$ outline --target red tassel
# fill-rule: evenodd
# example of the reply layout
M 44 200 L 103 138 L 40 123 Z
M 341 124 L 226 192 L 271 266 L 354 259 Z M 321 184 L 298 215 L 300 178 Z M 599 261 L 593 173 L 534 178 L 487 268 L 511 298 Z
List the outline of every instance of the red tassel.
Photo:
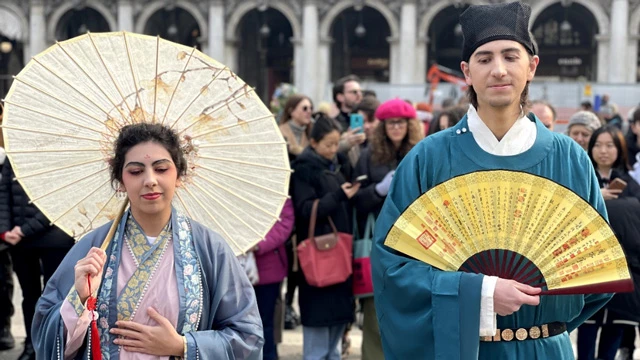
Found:
M 91 355 L 93 360 L 102 360 L 101 354 L 101 350 L 100 339 L 96 321 L 94 318 L 91 322 Z
M 87 310 L 91 311 L 91 319 L 92 317 L 91 326 L 91 356 L 93 360 L 102 360 L 101 353 L 100 337 L 98 331 L 96 318 L 97 302 L 97 298 L 90 295 L 87 301 Z M 90 278 L 90 274 L 87 275 L 88 283 L 89 293 L 92 294 Z

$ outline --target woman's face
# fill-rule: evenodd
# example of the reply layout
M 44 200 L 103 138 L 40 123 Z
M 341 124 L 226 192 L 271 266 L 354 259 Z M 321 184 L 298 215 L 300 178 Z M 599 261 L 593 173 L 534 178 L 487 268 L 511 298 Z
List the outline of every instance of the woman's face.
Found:
M 311 117 L 313 109 L 309 100 L 305 98 L 297 104 L 297 105 L 292 111 L 290 115 L 292 121 L 301 126 L 308 125 L 311 123 Z
M 440 130 L 444 130 L 450 127 L 449 124 L 450 124 L 449 117 L 448 115 L 441 115 L 439 119 L 439 124 Z
M 122 185 L 126 191 L 129 199 L 134 217 L 155 216 L 163 217 L 171 215 L 171 203 L 176 187 L 180 185 L 176 167 L 169 152 L 161 145 L 154 142 L 145 142 L 134 146 L 126 153 L 122 177 Z
M 576 124 L 571 126 L 569 130 L 569 136 L 580 145 L 583 149 L 587 150 L 589 141 L 592 133 L 585 125 Z
M 592 150 L 592 156 L 594 161 L 598 166 L 600 168 L 611 168 L 617 159 L 618 155 L 618 151 L 612 137 L 608 132 L 604 132 L 599 135 L 596 140 L 594 146 Z
M 390 139 L 392 143 L 396 144 L 400 144 L 403 140 L 407 134 L 408 130 L 408 120 L 401 118 L 391 118 L 384 121 L 386 135 Z
M 327 159 L 332 160 L 335 156 L 337 152 L 340 139 L 340 133 L 336 130 L 334 130 L 326 135 L 318 142 L 312 139 L 311 141 L 311 145 L 318 154 L 323 157 Z

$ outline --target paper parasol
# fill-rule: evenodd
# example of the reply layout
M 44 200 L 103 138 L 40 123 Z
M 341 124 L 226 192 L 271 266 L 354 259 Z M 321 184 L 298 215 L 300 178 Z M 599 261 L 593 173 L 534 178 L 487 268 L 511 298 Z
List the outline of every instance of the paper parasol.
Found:
M 263 238 L 277 220 L 288 193 L 290 170 L 286 147 L 273 116 L 251 88 L 226 67 L 197 50 L 155 37 L 122 32 L 83 35 L 54 45 L 32 59 L 16 77 L 6 98 L 3 130 L 6 150 L 17 178 L 30 198 L 55 225 L 77 238 L 114 218 L 125 199 L 118 198 L 110 181 L 108 163 L 119 129 L 128 124 L 143 122 L 162 123 L 176 130 L 179 134 L 189 167 L 182 186 L 177 189 L 173 203 L 177 209 L 222 235 L 236 254 L 247 251 Z

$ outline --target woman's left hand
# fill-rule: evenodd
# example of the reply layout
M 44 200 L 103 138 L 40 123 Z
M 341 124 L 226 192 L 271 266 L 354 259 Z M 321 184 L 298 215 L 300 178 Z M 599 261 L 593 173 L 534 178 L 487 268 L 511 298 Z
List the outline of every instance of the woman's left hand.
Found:
M 170 321 L 161 315 L 153 308 L 148 308 L 147 312 L 150 317 L 158 323 L 158 326 L 150 326 L 144 325 L 131 321 L 119 321 L 115 324 L 119 327 L 109 330 L 113 334 L 124 337 L 114 340 L 114 344 L 123 346 L 126 351 L 142 353 L 159 356 L 171 356 L 182 357 L 184 353 L 184 344 L 182 338 L 176 331 Z

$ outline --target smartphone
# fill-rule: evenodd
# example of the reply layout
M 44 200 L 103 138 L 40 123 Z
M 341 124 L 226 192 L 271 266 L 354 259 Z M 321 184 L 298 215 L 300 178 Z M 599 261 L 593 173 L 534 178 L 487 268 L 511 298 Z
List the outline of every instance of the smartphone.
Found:
M 350 128 L 353 129 L 359 128 L 360 129 L 356 132 L 359 133 L 363 133 L 364 119 L 363 115 L 357 114 L 350 114 Z
M 356 178 L 354 182 L 357 183 L 361 183 L 369 178 L 368 177 L 367 175 L 361 175 Z
M 617 178 L 612 181 L 609 184 L 608 188 L 611 189 L 619 190 L 623 190 L 626 188 L 627 184 L 625 181 L 619 178 Z

